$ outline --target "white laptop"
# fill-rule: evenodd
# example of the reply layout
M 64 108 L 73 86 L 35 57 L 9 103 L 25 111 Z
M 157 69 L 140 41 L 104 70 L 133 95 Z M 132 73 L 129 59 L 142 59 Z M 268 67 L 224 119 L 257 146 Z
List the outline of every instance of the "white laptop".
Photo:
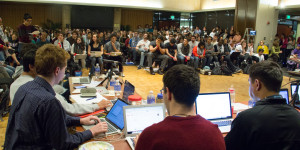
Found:
M 123 106 L 127 106 L 128 104 L 125 102 L 119 99 L 118 99 L 112 107 L 109 112 L 106 116 L 105 118 L 100 118 L 101 122 L 107 122 L 108 126 L 108 132 L 107 130 L 106 135 L 114 134 L 117 133 L 121 133 L 124 127 L 124 121 L 123 110 Z M 86 131 L 95 125 L 86 126 L 88 125 L 83 125 L 83 127 Z
M 134 144 L 133 139 L 146 128 L 156 123 L 160 122 L 164 120 L 166 114 L 166 110 L 164 104 L 150 104 L 148 105 L 141 105 L 135 106 L 131 105 L 123 107 L 124 123 L 124 134 L 128 143 L 129 143 L 130 147 L 134 150 L 135 145 Z
M 89 84 L 90 82 L 90 78 L 88 77 L 73 77 L 72 79 L 72 83 L 75 84 Z
M 197 98 L 195 103 L 196 107 L 196 113 L 200 115 L 204 118 L 210 121 L 215 124 L 217 124 L 219 128 L 222 133 L 226 133 L 230 131 L 231 127 L 231 123 L 233 119 L 232 116 L 231 101 L 229 92 L 225 92 L 221 93 L 203 93 L 199 94 Z

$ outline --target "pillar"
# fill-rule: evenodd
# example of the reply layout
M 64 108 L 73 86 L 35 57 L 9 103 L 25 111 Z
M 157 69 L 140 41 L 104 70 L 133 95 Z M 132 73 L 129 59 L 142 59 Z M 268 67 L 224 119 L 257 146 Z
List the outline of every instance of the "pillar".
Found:
M 68 27 L 69 28 L 71 28 L 71 6 L 69 5 L 63 5 L 62 10 L 62 28 L 63 30 Z
M 257 48 L 257 43 L 258 45 L 259 41 L 264 40 L 267 46 L 268 44 L 269 48 L 271 48 L 273 44 L 274 38 L 277 33 L 278 19 L 279 11 L 276 7 L 274 3 L 276 1 L 272 0 L 258 0 L 256 23 L 256 25 L 255 29 L 257 34 L 256 33 L 255 40 L 255 48 Z
M 121 8 L 114 8 L 114 21 L 113 30 L 115 31 L 119 31 L 120 30 L 121 20 L 121 12 L 122 12 Z

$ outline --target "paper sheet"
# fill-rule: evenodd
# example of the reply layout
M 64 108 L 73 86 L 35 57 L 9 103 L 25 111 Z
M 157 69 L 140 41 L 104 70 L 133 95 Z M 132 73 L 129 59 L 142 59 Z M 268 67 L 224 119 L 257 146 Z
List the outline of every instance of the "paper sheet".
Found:
M 91 81 L 91 83 L 89 84 L 82 84 L 83 86 L 92 87 L 96 87 L 102 82 L 96 81 Z
M 76 89 L 71 93 L 74 94 L 80 94 L 82 92 L 80 90 L 82 89 Z
M 243 111 L 247 109 L 249 109 L 248 105 L 243 104 L 239 103 L 232 103 L 232 105 L 234 108 L 234 113 L 241 111 Z
M 87 100 L 91 98 L 90 97 L 86 98 L 84 96 L 84 98 L 79 95 L 81 94 L 75 95 L 71 95 L 71 97 L 76 103 L 81 104 L 89 104 L 98 103 L 104 99 L 104 100 L 108 100 L 107 99 L 98 93 L 96 93 L 97 97 L 97 98 L 91 100 Z

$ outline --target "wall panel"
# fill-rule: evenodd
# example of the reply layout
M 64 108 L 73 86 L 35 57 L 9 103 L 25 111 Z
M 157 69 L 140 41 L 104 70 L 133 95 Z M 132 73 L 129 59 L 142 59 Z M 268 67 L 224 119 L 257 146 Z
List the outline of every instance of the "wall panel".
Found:
M 136 30 L 138 25 L 142 25 L 140 26 L 144 27 L 146 23 L 147 24 L 152 25 L 153 21 L 153 11 L 147 10 L 129 9 L 122 9 L 121 12 L 122 13 L 121 20 L 121 25 L 129 25 L 131 28 L 131 30 Z
M 26 3 L 22 3 L 4 2 L 0 2 L 0 16 L 2 17 L 4 26 L 8 26 L 11 27 L 15 29 L 21 24 L 23 23 L 23 16 L 26 12 L 30 14 L 33 18 L 33 20 L 32 24 L 35 25 L 42 25 L 42 23 L 45 23 L 47 19 L 51 20 L 55 23 L 62 23 L 62 5 L 48 4 L 44 4 Z

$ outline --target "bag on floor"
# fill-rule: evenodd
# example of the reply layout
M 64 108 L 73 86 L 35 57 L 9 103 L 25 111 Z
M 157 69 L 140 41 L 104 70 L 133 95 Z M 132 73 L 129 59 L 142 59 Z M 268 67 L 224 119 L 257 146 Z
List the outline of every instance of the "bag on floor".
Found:
M 228 67 L 226 62 L 224 62 L 221 67 L 221 70 L 223 75 L 232 76 L 232 72 Z
M 247 64 L 247 65 L 243 70 L 244 75 L 245 74 L 249 74 L 249 70 L 252 64 Z

